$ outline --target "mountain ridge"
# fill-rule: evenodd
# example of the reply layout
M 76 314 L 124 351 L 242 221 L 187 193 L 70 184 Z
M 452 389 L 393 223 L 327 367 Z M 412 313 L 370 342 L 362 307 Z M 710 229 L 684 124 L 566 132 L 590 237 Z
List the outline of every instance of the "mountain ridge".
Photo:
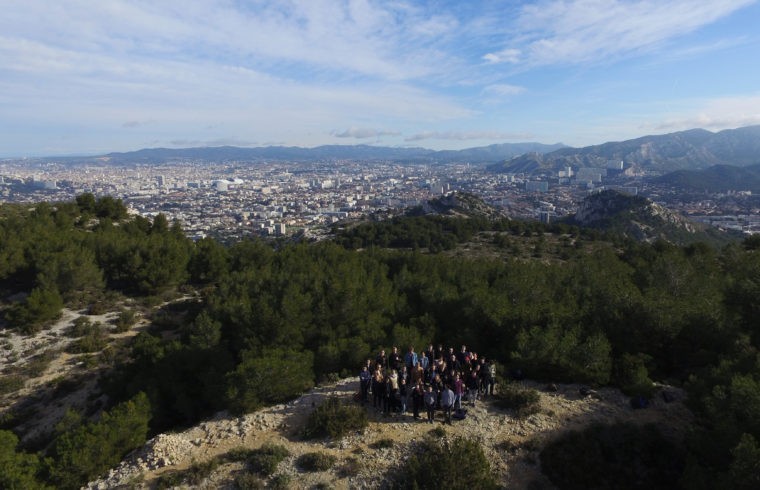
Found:
M 703 129 L 693 129 L 661 135 L 649 135 L 625 141 L 611 142 L 579 148 L 563 148 L 546 154 L 534 153 L 527 153 L 488 168 L 494 172 L 526 173 L 555 172 L 569 166 L 574 168 L 589 167 L 605 168 L 608 161 L 620 161 L 640 172 L 652 172 L 661 174 L 672 171 L 684 169 L 701 169 L 720 164 L 729 164 L 739 166 L 746 166 L 760 163 L 760 125 L 718 131 L 714 133 Z
M 754 193 L 760 192 L 760 164 L 743 167 L 719 164 L 700 170 L 680 170 L 669 173 L 652 180 L 653 183 L 667 185 L 679 189 L 680 191 L 705 192 L 748 191 Z
M 129 152 L 114 152 L 98 157 L 112 163 L 155 163 L 178 159 L 209 160 L 253 160 L 262 159 L 285 160 L 329 160 L 354 159 L 434 162 L 467 161 L 474 163 L 491 163 L 532 151 L 552 151 L 566 146 L 561 143 L 550 145 L 532 142 L 523 143 L 507 143 L 456 150 L 432 150 L 419 147 L 409 148 L 390 147 L 367 145 L 324 145 L 310 148 L 290 146 L 241 147 L 231 146 L 176 148 L 147 148 Z

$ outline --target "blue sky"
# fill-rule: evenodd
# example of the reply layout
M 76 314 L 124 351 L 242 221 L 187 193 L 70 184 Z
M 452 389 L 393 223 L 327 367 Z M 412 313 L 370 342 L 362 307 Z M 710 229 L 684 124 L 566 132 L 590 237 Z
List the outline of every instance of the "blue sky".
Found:
M 88 154 L 153 147 L 360 144 L 456 149 L 505 142 L 535 141 L 580 146 L 698 127 L 715 130 L 760 123 L 760 4 L 753 0 L 580 0 L 523 2 L 490 0 L 420 1 L 382 0 L 225 1 L 5 0 L 0 18 L 0 156 Z

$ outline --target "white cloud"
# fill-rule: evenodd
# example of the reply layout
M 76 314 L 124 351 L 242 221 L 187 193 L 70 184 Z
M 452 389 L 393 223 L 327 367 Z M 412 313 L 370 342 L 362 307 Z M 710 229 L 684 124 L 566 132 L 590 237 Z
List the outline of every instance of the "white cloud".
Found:
M 686 112 L 668 117 L 658 123 L 641 126 L 644 130 L 669 131 L 676 131 L 695 128 L 700 128 L 714 130 L 719 130 L 739 127 L 760 124 L 760 95 L 723 97 L 699 103 L 699 108 L 692 112 Z
M 396 136 L 400 135 L 400 132 L 396 131 L 372 129 L 373 128 L 360 128 L 352 127 L 342 131 L 332 131 L 330 135 L 340 138 L 354 138 L 359 139 L 374 138 L 382 136 Z
M 404 138 L 408 142 L 419 141 L 431 139 L 464 141 L 465 140 L 504 140 L 527 139 L 533 137 L 528 133 L 518 133 L 491 131 L 426 131 Z
M 508 96 L 517 95 L 526 91 L 525 87 L 507 84 L 494 84 L 486 86 L 483 90 L 483 93 L 495 95 L 500 96 Z
M 515 64 L 519 62 L 522 53 L 519 49 L 511 48 L 506 48 L 500 51 L 485 54 L 482 58 L 489 63 L 493 64 L 504 63 L 510 63 Z
M 668 41 L 696 30 L 752 3 L 756 0 L 647 0 L 635 1 L 613 0 L 550 0 L 524 6 L 518 18 L 516 32 L 503 50 L 485 55 L 486 62 L 520 62 L 516 53 L 522 53 L 523 61 L 529 65 L 538 65 L 597 62 L 613 58 L 650 51 L 658 48 Z

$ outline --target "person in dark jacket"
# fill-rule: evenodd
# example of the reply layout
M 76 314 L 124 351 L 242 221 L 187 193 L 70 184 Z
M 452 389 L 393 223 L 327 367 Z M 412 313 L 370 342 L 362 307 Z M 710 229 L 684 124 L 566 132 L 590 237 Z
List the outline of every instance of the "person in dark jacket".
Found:
M 468 397 L 471 406 L 475 406 L 475 401 L 477 398 L 480 384 L 480 380 L 477 371 L 472 371 L 469 377 L 466 381 L 466 385 L 468 389 Z
M 444 413 L 444 423 L 451 424 L 451 420 L 452 410 L 454 406 L 455 396 L 453 392 L 447 384 L 443 390 L 441 394 L 441 406 Z
M 372 375 L 369 371 L 367 366 L 364 366 L 361 371 L 359 377 L 360 381 L 361 401 L 362 405 L 366 404 L 369 400 L 369 391 L 372 381 Z
M 375 371 L 373 375 L 372 385 L 373 401 L 373 407 L 379 410 L 382 408 L 383 401 L 385 392 L 384 377 L 382 372 L 382 368 L 378 366 Z
M 437 397 L 433 390 L 432 386 L 428 386 L 426 391 L 424 395 L 424 403 L 427 410 L 427 418 L 428 422 L 432 424 L 434 422 L 435 412 Z
M 375 363 L 376 367 L 379 366 L 384 369 L 388 368 L 387 367 L 387 359 L 386 354 L 384 349 L 378 353 L 378 354 L 375 359 Z
M 394 346 L 391 353 L 388 358 L 388 365 L 389 369 L 398 371 L 401 367 L 402 363 L 402 357 L 398 351 L 398 347 Z
M 420 418 L 420 409 L 423 405 L 423 400 L 425 393 L 424 387 L 420 379 L 414 386 L 412 390 L 412 398 L 413 416 L 416 420 Z

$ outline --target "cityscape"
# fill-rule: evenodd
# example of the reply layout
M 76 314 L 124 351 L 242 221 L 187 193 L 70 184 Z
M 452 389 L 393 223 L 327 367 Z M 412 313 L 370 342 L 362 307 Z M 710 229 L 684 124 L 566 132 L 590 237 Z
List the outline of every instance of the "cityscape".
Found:
M 634 195 L 639 194 L 695 220 L 723 229 L 751 233 L 760 231 L 760 202 L 749 190 L 689 196 L 650 182 L 646 177 L 636 174 L 621 161 L 609 161 L 606 168 L 566 168 L 553 176 L 541 175 L 495 173 L 484 166 L 466 163 L 416 164 L 376 161 L 337 160 L 313 162 L 265 161 L 232 161 L 214 162 L 185 160 L 156 164 L 111 165 L 104 157 L 99 163 L 46 160 L 5 160 L 0 163 L 0 199 L 5 202 L 67 201 L 82 193 L 121 198 L 131 212 L 148 218 L 162 212 L 170 221 L 178 221 L 193 240 L 209 236 L 224 239 L 236 239 L 247 236 L 298 236 L 318 238 L 326 233 L 328 226 L 336 222 L 397 213 L 452 191 L 473 193 L 514 219 L 551 221 L 572 216 L 581 200 L 591 193 L 610 188 Z

